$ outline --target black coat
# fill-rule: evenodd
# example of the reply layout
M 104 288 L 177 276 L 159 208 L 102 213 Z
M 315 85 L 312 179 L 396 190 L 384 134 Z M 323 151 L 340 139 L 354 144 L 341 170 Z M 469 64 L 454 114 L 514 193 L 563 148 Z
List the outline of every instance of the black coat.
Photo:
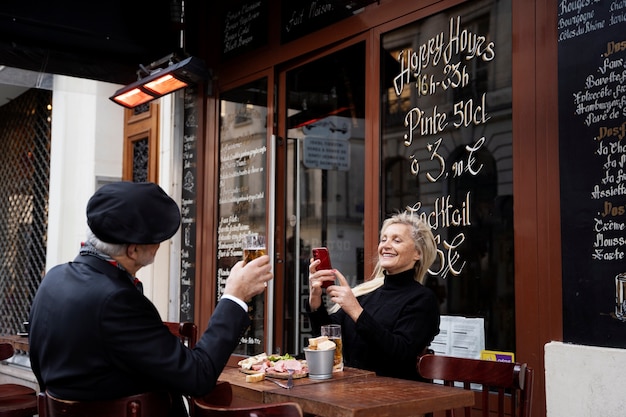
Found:
M 105 261 L 89 255 L 78 255 L 74 261 L 51 269 L 44 278 L 33 301 L 30 317 L 30 356 L 32 368 L 42 389 L 47 389 L 56 397 L 69 400 L 100 400 L 126 396 L 148 391 L 163 390 L 178 394 L 203 395 L 211 390 L 249 322 L 248 314 L 236 303 L 226 299 L 219 302 L 207 328 L 194 349 L 187 349 L 164 325 L 154 305 L 133 285 L 130 275 Z
M 413 269 L 394 275 L 386 276 L 384 284 L 372 292 L 357 298 L 363 309 L 356 323 L 341 309 L 329 316 L 323 305 L 316 312 L 308 313 L 315 333 L 319 335 L 321 324 L 336 323 L 342 325 L 342 336 L 344 365 L 374 371 L 379 375 L 414 380 L 421 380 L 416 368 L 418 356 L 427 348 L 439 332 L 440 317 L 438 301 L 434 293 L 414 279 Z

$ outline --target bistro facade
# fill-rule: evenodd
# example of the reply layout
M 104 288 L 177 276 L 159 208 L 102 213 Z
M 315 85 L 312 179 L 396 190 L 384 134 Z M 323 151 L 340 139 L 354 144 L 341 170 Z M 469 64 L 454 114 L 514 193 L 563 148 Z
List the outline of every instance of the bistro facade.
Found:
M 511 356 L 535 369 L 533 416 L 546 415 L 544 346 L 552 341 L 611 348 L 626 348 L 626 248 L 625 149 L 626 109 L 626 3 L 622 1 L 462 0 L 247 0 L 226 2 L 185 1 L 184 52 L 205 61 L 208 74 L 206 81 L 144 106 L 124 111 L 123 179 L 159 181 L 166 154 L 182 172 L 178 190 L 183 221 L 168 271 L 177 270 L 178 318 L 206 326 L 232 266 L 242 257 L 241 238 L 250 233 L 265 234 L 276 277 L 266 293 L 250 302 L 251 324 L 235 353 L 300 353 L 312 331 L 304 310 L 308 297 L 308 265 L 313 247 L 328 247 L 332 264 L 354 285 L 370 278 L 377 259 L 378 232 L 383 220 L 398 211 L 409 211 L 429 223 L 438 242 L 438 256 L 425 281 L 440 300 L 442 331 L 431 347 L 436 353 L 477 357 L 483 350 Z M 154 135 L 164 108 L 172 108 L 182 122 L 169 127 L 180 134 L 181 154 L 159 152 Z
M 435 351 L 463 355 L 476 348 L 511 353 L 537 370 L 534 415 L 542 415 L 545 409 L 543 370 L 544 344 L 553 340 L 612 347 L 626 347 L 619 297 L 623 290 L 614 288 L 618 275 L 624 272 L 624 230 L 623 145 L 619 138 L 626 120 L 623 85 L 625 7 L 615 2 L 574 2 L 502 0 L 454 1 L 308 1 L 268 2 L 253 0 L 222 5 L 212 12 L 198 51 L 213 73 L 206 95 L 197 100 L 204 140 L 196 149 L 204 199 L 198 201 L 196 230 L 203 254 L 211 254 L 212 262 L 198 262 L 193 292 L 199 300 L 218 300 L 224 276 L 241 254 L 237 241 L 246 233 L 266 233 L 275 265 L 275 283 L 268 295 L 250 305 L 255 324 L 243 339 L 238 353 L 299 352 L 310 332 L 303 306 L 307 299 L 307 266 L 312 247 L 328 246 L 333 264 L 354 284 L 369 278 L 375 262 L 379 225 L 392 213 L 407 209 L 431 224 L 439 246 L 438 259 L 425 282 L 438 295 L 443 316 L 468 318 L 469 342 L 449 335 Z M 206 322 L 211 311 L 196 301 L 195 318 Z
M 311 331 L 303 310 L 308 296 L 308 262 L 312 247 L 328 246 L 333 265 L 354 284 L 369 278 L 375 262 L 380 222 L 394 212 L 408 210 L 424 218 L 434 230 L 440 254 L 425 283 L 437 293 L 443 315 L 483 320 L 484 349 L 516 353 L 516 358 L 540 369 L 544 342 L 560 337 L 560 305 L 538 303 L 540 287 L 559 286 L 559 275 L 545 277 L 539 282 L 534 278 L 542 256 L 550 269 L 558 267 L 558 245 L 548 245 L 550 237 L 538 231 L 553 228 L 558 242 L 558 224 L 539 226 L 537 204 L 559 194 L 547 187 L 545 200 L 529 178 L 544 176 L 558 179 L 558 172 L 538 174 L 540 159 L 559 157 L 536 149 L 535 141 L 549 145 L 528 132 L 536 118 L 550 117 L 549 112 L 536 109 L 535 101 L 551 102 L 530 92 L 536 90 L 535 69 L 516 79 L 513 68 L 532 64 L 520 55 L 537 53 L 526 41 L 514 55 L 515 21 L 514 16 L 535 11 L 515 11 L 511 1 L 428 2 L 285 2 L 281 4 L 253 1 L 222 8 L 213 26 L 221 28 L 207 39 L 221 39 L 214 61 L 214 95 L 206 98 L 205 184 L 206 205 L 200 233 L 206 236 L 206 253 L 215 254 L 215 265 L 204 263 L 198 276 L 212 276 L 214 280 L 201 279 L 201 294 L 220 297 L 220 280 L 241 254 L 236 241 L 247 232 L 267 233 L 275 262 L 275 284 L 267 298 L 253 301 L 254 326 L 242 341 L 240 354 L 254 354 L 268 349 L 281 352 L 300 352 Z M 523 223 L 529 224 L 527 243 L 513 232 Z M 464 349 L 479 349 L 473 341 L 460 341 Z M 558 169 L 558 164 L 547 163 L 542 169 Z M 200 321 L 207 320 L 209 311 L 200 313 Z M 443 346 L 444 352 L 455 354 L 450 346 Z M 517 30 L 528 29 L 525 21 Z

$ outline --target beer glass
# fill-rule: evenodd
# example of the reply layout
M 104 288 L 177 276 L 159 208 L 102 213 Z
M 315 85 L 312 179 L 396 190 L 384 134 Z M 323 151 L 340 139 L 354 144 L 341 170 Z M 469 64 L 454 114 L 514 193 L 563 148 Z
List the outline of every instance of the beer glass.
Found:
M 244 264 L 257 258 L 263 255 L 267 254 L 265 236 L 260 234 L 250 234 L 243 237 L 242 243 L 243 255 Z
M 622 321 L 626 321 L 626 272 L 618 274 L 615 278 L 615 314 L 618 319 Z
M 331 324 L 329 325 L 323 325 L 321 328 L 321 335 L 328 337 L 329 340 L 331 340 L 336 344 L 336 348 L 334 354 L 334 359 L 333 372 L 338 372 L 343 371 L 342 341 L 341 326 L 337 324 Z

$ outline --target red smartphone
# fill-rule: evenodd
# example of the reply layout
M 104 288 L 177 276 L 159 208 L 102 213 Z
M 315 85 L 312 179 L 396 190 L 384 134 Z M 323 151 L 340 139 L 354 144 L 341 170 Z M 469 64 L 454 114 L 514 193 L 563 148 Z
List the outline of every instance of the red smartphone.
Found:
M 329 252 L 326 247 L 312 248 L 312 253 L 315 260 L 319 260 L 321 261 L 317 268 L 319 270 L 325 270 L 332 269 Z M 330 281 L 324 281 L 321 288 L 326 288 L 334 284 L 334 282 L 329 280 Z

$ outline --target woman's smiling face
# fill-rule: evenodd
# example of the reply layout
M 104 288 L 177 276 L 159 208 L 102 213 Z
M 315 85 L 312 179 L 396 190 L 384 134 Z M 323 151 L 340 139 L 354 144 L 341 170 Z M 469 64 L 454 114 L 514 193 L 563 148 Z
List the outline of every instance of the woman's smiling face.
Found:
M 389 225 L 386 229 L 382 230 L 378 247 L 378 254 L 381 267 L 389 274 L 396 274 L 407 270 L 413 268 L 416 262 L 420 259 L 420 255 L 415 246 L 415 243 L 411 234 L 411 228 L 407 225 L 398 223 Z

